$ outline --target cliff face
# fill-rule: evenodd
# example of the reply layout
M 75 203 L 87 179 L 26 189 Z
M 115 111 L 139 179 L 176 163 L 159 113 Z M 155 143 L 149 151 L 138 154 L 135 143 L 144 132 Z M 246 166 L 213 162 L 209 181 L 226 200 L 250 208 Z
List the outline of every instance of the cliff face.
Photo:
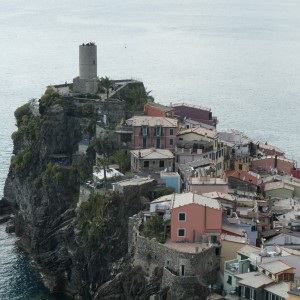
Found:
M 13 208 L 16 233 L 20 238 L 19 245 L 26 249 L 34 258 L 45 275 L 45 283 L 53 292 L 64 292 L 79 299 L 92 299 L 97 289 L 103 284 L 110 280 L 124 268 L 128 268 L 129 258 L 126 259 L 128 244 L 128 218 L 139 211 L 142 207 L 137 192 L 127 196 L 114 195 L 97 198 L 97 207 L 96 212 L 101 215 L 101 219 L 91 211 L 89 216 L 85 214 L 89 206 L 78 210 L 77 205 L 80 196 L 79 173 L 79 166 L 72 163 L 72 157 L 82 136 L 82 120 L 69 115 L 67 110 L 58 105 L 52 105 L 42 116 L 27 108 L 17 116 L 18 131 L 13 134 L 14 146 L 14 156 L 12 160 L 4 191 L 4 200 L 9 202 Z M 117 293 L 121 299 L 126 299 L 126 289 L 119 288 Z M 94 154 L 85 162 L 92 167 Z
M 90 122 L 74 116 L 69 109 L 55 103 L 50 104 L 49 108 L 44 107 L 41 116 L 30 106 L 23 107 L 16 111 L 18 130 L 12 137 L 14 142 L 14 153 L 5 186 L 3 203 L 9 203 L 15 215 L 14 221 L 16 233 L 20 238 L 19 245 L 27 250 L 37 262 L 45 276 L 44 281 L 51 291 L 67 293 L 77 299 L 148 299 L 152 295 L 157 295 L 158 299 L 203 299 L 207 292 L 197 280 L 192 286 L 192 293 L 187 296 L 186 291 L 191 290 L 189 282 L 182 284 L 181 280 L 164 268 L 165 259 L 169 254 L 159 250 L 150 263 L 148 252 L 152 249 L 163 249 L 156 245 L 155 241 L 150 242 L 146 239 L 138 238 L 138 230 L 128 233 L 128 219 L 143 209 L 142 192 L 139 187 L 133 187 L 124 194 L 92 194 L 79 208 L 77 203 L 84 199 L 83 187 L 80 188 L 80 171 L 92 172 L 94 154 L 91 149 L 84 159 L 75 158 L 74 154 L 82 137 L 82 132 L 86 132 Z M 9 212 L 6 205 L 0 208 L 0 212 Z M 130 247 L 128 254 L 128 243 Z

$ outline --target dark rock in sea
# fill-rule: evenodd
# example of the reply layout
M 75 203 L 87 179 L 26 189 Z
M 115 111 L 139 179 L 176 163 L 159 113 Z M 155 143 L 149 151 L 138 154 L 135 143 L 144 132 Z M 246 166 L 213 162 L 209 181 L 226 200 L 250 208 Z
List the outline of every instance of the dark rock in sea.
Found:
M 14 222 L 13 220 L 9 220 L 7 223 L 5 231 L 8 233 L 12 233 L 15 232 L 15 227 Z
M 3 198 L 0 201 L 0 216 L 2 215 L 6 215 L 12 213 L 12 209 L 11 204 L 7 199 Z
M 3 215 L 5 216 L 1 216 L 0 219 L 0 224 L 4 223 L 10 220 L 11 218 L 11 216 L 9 215 Z

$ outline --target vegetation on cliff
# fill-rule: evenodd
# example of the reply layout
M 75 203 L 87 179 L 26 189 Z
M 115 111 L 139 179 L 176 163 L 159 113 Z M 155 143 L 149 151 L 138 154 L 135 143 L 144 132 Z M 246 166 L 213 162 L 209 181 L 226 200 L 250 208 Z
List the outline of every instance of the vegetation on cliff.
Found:
M 161 215 L 156 215 L 151 217 L 145 222 L 143 231 L 146 236 L 150 238 L 156 238 L 157 241 L 161 243 L 164 243 L 165 241 L 165 227 L 167 223 L 163 220 L 163 216 Z
M 117 207 L 121 200 L 119 194 L 115 194 L 105 195 L 96 193 L 90 195 L 88 201 L 84 202 L 80 207 L 77 220 L 78 228 L 82 231 L 82 235 L 85 241 L 93 248 L 98 247 L 102 240 L 109 218 L 113 217 L 110 211 L 112 205 Z
M 32 101 L 17 109 L 15 113 L 18 130 L 13 134 L 14 152 L 5 190 L 5 197 L 11 202 L 14 209 L 16 228 L 16 234 L 21 237 L 20 243 L 32 253 L 49 281 L 51 290 L 58 291 L 67 291 L 74 295 L 78 294 L 85 299 L 91 299 L 98 287 L 110 280 L 120 271 L 120 266 L 125 259 L 128 247 L 128 218 L 137 213 L 144 207 L 141 191 L 133 189 L 128 195 L 115 194 L 91 194 L 87 200 L 83 196 L 81 205 L 77 208 L 79 197 L 80 175 L 91 176 L 96 151 L 105 160 L 104 164 L 118 163 L 123 172 L 130 168 L 130 155 L 124 150 L 119 150 L 115 138 L 106 130 L 107 135 L 95 140 L 83 156 L 76 152 L 80 141 L 87 136 L 91 138 L 95 135 L 96 112 L 93 105 L 86 103 L 75 104 L 69 99 L 65 99 L 49 87 L 38 102 Z M 147 284 L 142 277 L 142 271 L 138 272 L 128 271 L 134 282 L 129 294 L 138 295 Z M 144 89 L 143 97 L 138 97 L 134 100 L 127 98 L 130 110 L 142 107 L 147 95 Z M 120 296 L 124 298 L 128 288 L 124 286 Z M 140 286 L 141 290 L 135 291 L 133 286 Z M 142 279 L 142 286 L 135 282 Z M 128 279 L 124 284 L 132 284 Z
M 44 115 L 46 112 L 47 108 L 48 108 L 55 105 L 60 105 L 62 104 L 62 100 L 61 97 L 58 92 L 54 91 L 51 87 L 47 88 L 43 96 L 40 98 L 39 103 L 39 111 L 41 115 Z
M 153 100 L 153 96 L 150 96 L 151 91 L 148 92 L 143 85 L 138 86 L 134 85 L 128 85 L 115 94 L 115 97 L 122 99 L 125 101 L 125 107 L 126 111 L 143 111 L 144 106 L 147 102 L 149 100 Z

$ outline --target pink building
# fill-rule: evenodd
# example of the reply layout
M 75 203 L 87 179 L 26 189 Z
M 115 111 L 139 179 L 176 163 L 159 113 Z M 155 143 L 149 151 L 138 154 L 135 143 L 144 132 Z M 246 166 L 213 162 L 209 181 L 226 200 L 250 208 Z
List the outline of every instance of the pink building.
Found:
M 184 193 L 182 194 L 174 194 L 174 198 L 172 199 L 171 210 L 171 242 L 184 241 L 192 243 L 199 242 L 205 242 L 216 243 L 219 241 L 222 228 L 222 210 L 220 202 L 217 200 L 193 193 Z
M 151 148 L 164 149 L 175 150 L 177 129 L 178 127 L 178 120 L 170 118 L 163 117 L 141 116 L 135 116 L 126 121 L 127 125 L 132 126 L 133 131 L 132 138 L 132 148 L 135 149 Z

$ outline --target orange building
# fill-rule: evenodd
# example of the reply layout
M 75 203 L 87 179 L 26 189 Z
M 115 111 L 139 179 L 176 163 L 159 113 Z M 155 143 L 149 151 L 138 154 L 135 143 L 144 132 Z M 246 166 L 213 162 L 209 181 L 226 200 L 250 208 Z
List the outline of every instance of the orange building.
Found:
M 167 106 L 162 105 L 158 103 L 152 102 L 148 102 L 144 107 L 144 114 L 148 116 L 160 117 L 164 117 L 173 118 L 174 116 L 174 108 Z

